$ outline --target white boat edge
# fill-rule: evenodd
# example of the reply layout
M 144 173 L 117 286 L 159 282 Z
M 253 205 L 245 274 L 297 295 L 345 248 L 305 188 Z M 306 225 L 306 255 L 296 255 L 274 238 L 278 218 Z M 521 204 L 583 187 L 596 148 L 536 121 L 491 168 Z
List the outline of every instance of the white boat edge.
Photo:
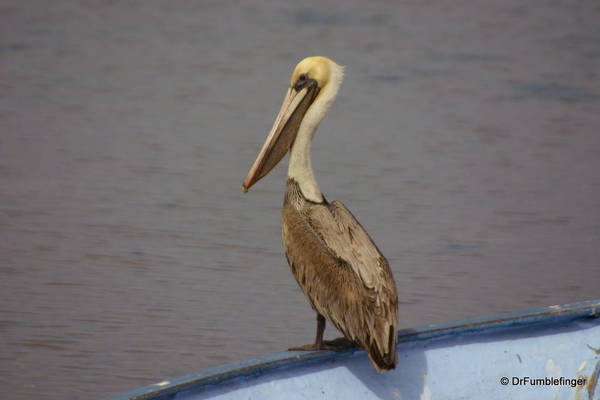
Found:
M 227 381 L 245 376 L 253 376 L 277 369 L 295 367 L 308 363 L 329 361 L 348 357 L 361 349 L 350 349 L 338 351 L 291 351 L 260 357 L 174 378 L 106 398 L 102 400 L 156 400 L 173 397 L 178 393 L 193 390 L 199 390 L 207 386 L 214 386 Z M 600 299 L 561 305 L 556 305 L 534 310 L 467 319 L 400 330 L 398 334 L 400 351 L 403 343 L 415 342 L 468 333 L 481 333 L 503 331 L 517 328 L 553 325 L 560 325 L 577 320 L 600 320 Z

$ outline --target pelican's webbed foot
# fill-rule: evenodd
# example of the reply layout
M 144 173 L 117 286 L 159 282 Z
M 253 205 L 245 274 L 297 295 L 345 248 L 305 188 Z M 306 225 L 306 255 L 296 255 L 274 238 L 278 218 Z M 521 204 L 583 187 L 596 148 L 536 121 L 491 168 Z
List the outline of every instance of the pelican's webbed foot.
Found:
M 339 350 L 354 347 L 354 343 L 350 340 L 345 337 L 340 337 L 333 340 L 323 341 L 323 333 L 326 325 L 325 319 L 322 315 L 318 314 L 317 317 L 317 333 L 315 342 L 312 344 L 302 346 L 294 347 L 289 348 L 288 350 L 302 350 L 306 351 L 329 350 Z
M 330 350 L 335 349 L 328 346 L 327 346 L 323 343 L 312 343 L 314 344 L 310 344 L 302 346 L 292 347 L 288 348 L 288 351 L 296 350 L 309 351 L 326 350 Z
M 332 340 L 326 340 L 324 341 L 325 345 L 336 348 L 337 349 L 344 349 L 351 348 L 357 346 L 351 340 L 347 338 L 342 336 Z
M 350 340 L 345 337 L 340 337 L 333 340 L 328 340 L 317 342 L 310 344 L 302 346 L 292 347 L 288 349 L 288 351 L 295 350 L 311 351 L 324 350 L 341 350 L 350 348 L 355 347 L 354 343 Z

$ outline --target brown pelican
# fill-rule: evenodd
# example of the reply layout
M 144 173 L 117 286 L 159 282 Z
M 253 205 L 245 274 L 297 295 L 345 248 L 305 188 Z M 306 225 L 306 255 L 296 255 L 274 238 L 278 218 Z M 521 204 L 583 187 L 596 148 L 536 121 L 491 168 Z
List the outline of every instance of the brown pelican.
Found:
M 378 371 L 387 371 L 395 368 L 397 361 L 396 345 L 397 339 L 397 294 L 395 282 L 387 261 L 364 229 L 347 208 L 339 201 L 327 202 L 315 181 L 310 159 L 311 140 L 317 127 L 335 98 L 343 76 L 343 68 L 326 57 L 311 57 L 303 60 L 295 67 L 285 99 L 271 131 L 242 188 L 244 192 L 273 169 L 290 149 L 290 159 L 282 218 L 282 235 L 286 256 L 293 274 L 317 315 L 317 333 L 315 343 L 296 349 L 311 350 L 331 349 L 333 342 L 323 342 L 325 318 L 344 334 L 346 338 L 366 351 Z

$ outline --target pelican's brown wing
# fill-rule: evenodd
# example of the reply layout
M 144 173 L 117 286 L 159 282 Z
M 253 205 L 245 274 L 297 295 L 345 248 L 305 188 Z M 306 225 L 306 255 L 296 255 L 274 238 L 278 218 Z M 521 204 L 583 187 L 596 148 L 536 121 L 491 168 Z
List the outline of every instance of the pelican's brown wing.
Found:
M 378 370 L 389 370 L 396 366 L 397 302 L 396 286 L 388 263 L 361 225 L 341 202 L 323 203 L 314 203 L 304 199 L 296 183 L 290 179 L 287 189 L 282 219 L 283 241 L 289 264 L 301 288 L 317 312 L 324 316 L 346 336 L 366 351 Z

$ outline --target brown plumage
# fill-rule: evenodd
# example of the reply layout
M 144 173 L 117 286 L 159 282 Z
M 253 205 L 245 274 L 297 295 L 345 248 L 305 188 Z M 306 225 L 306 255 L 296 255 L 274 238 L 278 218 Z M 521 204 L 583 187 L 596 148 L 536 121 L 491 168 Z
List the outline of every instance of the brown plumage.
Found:
M 394 369 L 397 362 L 396 344 L 397 324 L 397 295 L 395 282 L 387 261 L 360 224 L 340 201 L 318 204 L 305 200 L 296 181 L 288 178 L 282 217 L 282 234 L 285 253 L 293 274 L 314 310 L 328 320 L 350 340 L 367 352 L 373 363 L 379 371 Z
M 257 159 L 253 165 L 243 185 L 244 192 L 271 171 L 291 148 L 290 162 L 282 218 L 282 236 L 286 255 L 293 274 L 317 315 L 317 334 L 314 344 L 298 348 L 306 351 L 333 348 L 323 341 L 325 319 L 329 321 L 353 343 L 365 350 L 378 371 L 386 371 L 395 368 L 397 361 L 396 345 L 397 339 L 397 295 L 395 282 L 387 261 L 367 233 L 346 207 L 339 201 L 327 202 L 319 189 L 314 176 L 310 160 L 310 146 L 313 135 L 336 95 L 343 75 L 343 69 L 332 61 L 323 57 L 311 57 L 300 62 L 293 73 L 289 88 L 276 121 Z

